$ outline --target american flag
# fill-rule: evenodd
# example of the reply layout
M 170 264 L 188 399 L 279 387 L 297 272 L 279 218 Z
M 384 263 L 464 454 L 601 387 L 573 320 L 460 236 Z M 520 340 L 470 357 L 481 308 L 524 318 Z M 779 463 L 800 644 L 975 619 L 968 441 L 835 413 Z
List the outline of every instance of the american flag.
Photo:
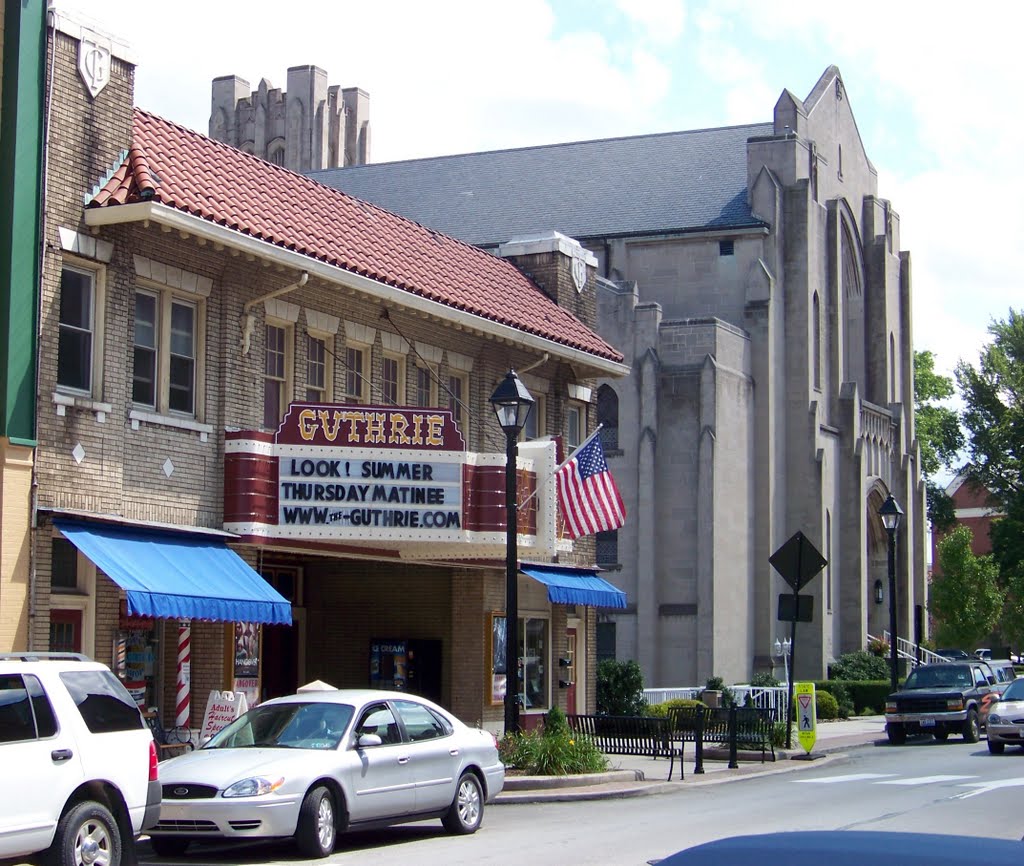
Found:
M 560 468 L 556 476 L 558 498 L 569 536 L 573 539 L 602 531 L 609 531 L 621 527 L 625 520 L 625 507 L 620 493 L 611 474 L 598 435 L 594 437 L 574 453 L 571 459 Z

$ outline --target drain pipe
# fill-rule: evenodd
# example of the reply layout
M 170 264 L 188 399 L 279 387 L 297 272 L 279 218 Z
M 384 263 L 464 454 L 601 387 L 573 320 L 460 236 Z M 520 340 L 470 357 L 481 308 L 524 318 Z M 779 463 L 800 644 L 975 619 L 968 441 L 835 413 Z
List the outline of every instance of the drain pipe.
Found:
M 518 368 L 516 372 L 519 375 L 526 373 L 546 363 L 550 360 L 550 353 L 545 352 L 539 359 L 532 363 L 521 368 Z
M 249 351 L 252 336 L 255 325 L 255 317 L 252 310 L 264 302 L 302 287 L 307 283 L 309 276 L 308 271 L 303 271 L 298 281 L 264 295 L 245 303 L 241 322 L 243 343 L 242 354 L 247 355 Z

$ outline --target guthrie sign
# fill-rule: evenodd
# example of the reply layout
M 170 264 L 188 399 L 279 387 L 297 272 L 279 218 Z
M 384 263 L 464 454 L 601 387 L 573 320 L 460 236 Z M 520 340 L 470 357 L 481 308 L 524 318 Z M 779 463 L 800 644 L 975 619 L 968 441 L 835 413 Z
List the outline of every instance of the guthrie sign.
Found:
M 274 439 L 278 464 L 278 536 L 326 539 L 395 539 L 456 540 L 463 530 L 462 487 L 465 443 L 449 411 L 437 409 L 323 405 L 292 403 Z

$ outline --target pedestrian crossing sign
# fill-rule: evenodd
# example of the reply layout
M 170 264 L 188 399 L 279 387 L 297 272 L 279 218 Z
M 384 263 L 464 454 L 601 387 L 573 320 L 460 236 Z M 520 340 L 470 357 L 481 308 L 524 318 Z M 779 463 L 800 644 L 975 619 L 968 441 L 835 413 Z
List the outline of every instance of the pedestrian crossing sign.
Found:
M 813 682 L 804 682 L 802 683 L 794 683 L 794 691 L 796 702 L 798 733 L 798 738 L 801 745 L 809 755 L 812 750 L 816 741 L 816 724 L 815 687 Z

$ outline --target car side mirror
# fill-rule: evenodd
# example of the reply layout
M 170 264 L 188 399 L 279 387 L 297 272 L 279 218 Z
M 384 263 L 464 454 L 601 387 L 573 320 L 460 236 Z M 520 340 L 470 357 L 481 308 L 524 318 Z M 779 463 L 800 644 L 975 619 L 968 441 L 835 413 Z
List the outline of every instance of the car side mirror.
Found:
M 357 741 L 357 748 L 364 748 L 378 746 L 382 745 L 382 738 L 376 734 L 362 734 Z

